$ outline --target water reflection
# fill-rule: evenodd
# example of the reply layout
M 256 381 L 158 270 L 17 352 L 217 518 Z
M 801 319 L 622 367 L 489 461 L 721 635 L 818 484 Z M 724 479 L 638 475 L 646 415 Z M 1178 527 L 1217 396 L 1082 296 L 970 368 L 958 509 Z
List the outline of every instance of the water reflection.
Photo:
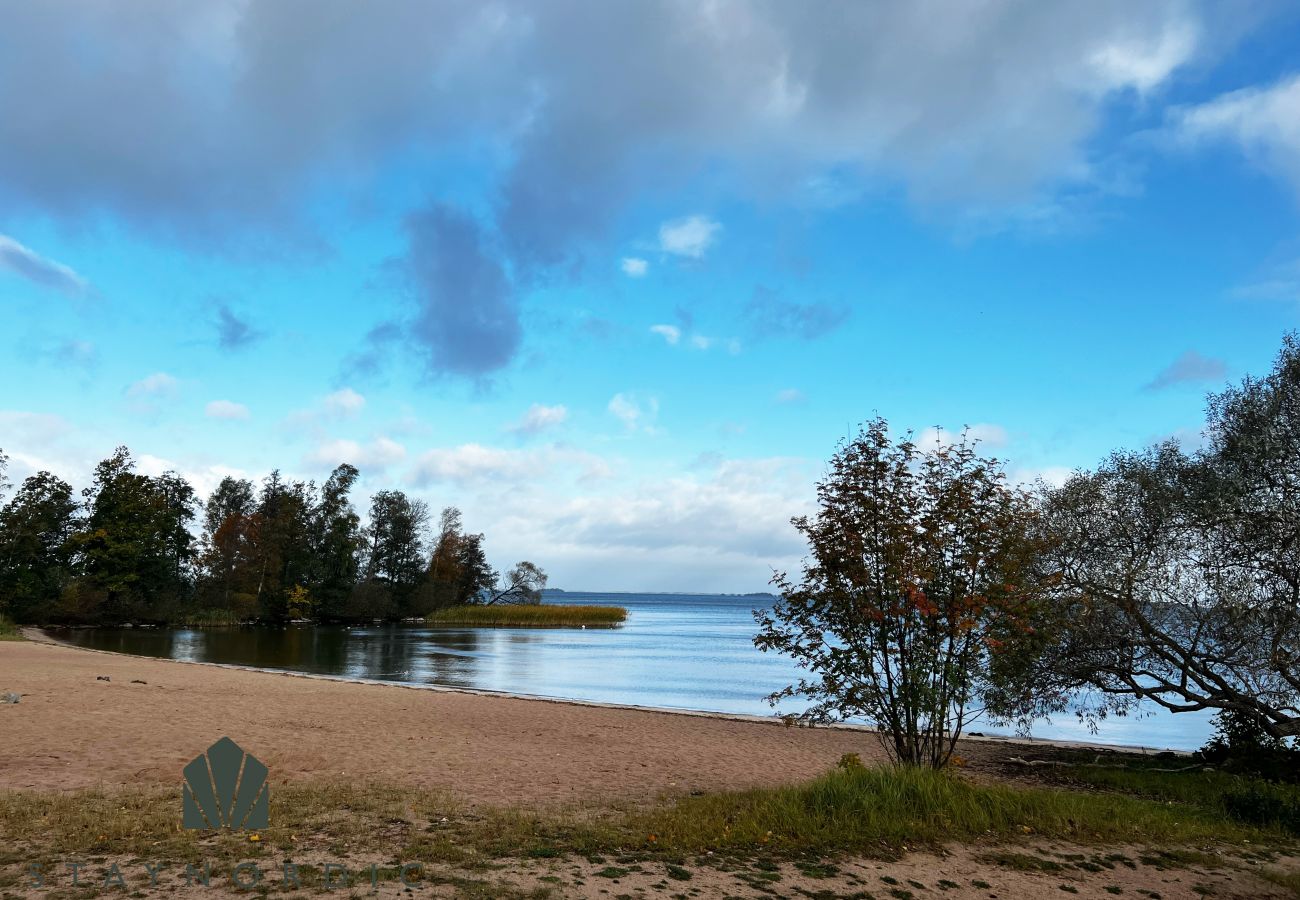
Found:
M 758 652 L 751 644 L 755 628 L 750 611 L 762 598 L 686 595 L 590 595 L 565 593 L 561 602 L 615 602 L 630 609 L 627 624 L 615 629 L 475 629 L 456 627 L 395 626 L 186 629 L 98 629 L 67 632 L 70 641 L 98 649 L 183 660 L 214 662 L 355 678 L 478 689 L 629 704 L 762 715 L 773 714 L 763 697 L 797 679 L 799 672 L 783 657 Z M 1035 729 L 1036 736 L 1192 749 L 1203 744 L 1210 731 L 1207 714 L 1156 715 L 1108 721 L 1096 737 L 1068 716 Z

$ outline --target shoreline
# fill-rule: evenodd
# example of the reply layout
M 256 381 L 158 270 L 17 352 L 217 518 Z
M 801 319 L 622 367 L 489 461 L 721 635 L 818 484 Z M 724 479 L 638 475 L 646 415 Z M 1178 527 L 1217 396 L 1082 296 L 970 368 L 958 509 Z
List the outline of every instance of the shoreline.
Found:
M 486 689 L 352 677 L 246 665 L 139 655 L 84 647 L 62 640 L 37 627 L 22 627 L 19 632 L 29 641 L 79 651 L 129 659 L 145 659 L 158 662 L 207 667 L 336 683 L 390 687 L 471 696 L 500 698 L 602 709 L 672 715 L 786 727 L 778 715 L 765 716 L 671 707 L 660 707 Z M 1172 753 L 1181 757 L 1191 757 L 1191 751 L 1163 747 L 975 733 L 965 732 L 960 741 L 1018 745 L 1062 749 L 1077 749 L 1145 755 Z M 813 726 L 793 726 L 801 729 L 847 731 L 875 735 L 876 729 L 870 725 L 849 723 L 830 723 Z

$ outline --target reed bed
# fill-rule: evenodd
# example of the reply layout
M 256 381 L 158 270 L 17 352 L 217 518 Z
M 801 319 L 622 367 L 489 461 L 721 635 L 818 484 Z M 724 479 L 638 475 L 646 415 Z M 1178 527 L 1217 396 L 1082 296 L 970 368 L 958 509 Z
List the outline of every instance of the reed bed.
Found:
M 615 606 L 536 604 L 519 605 L 476 605 L 458 606 L 436 611 L 425 617 L 426 624 L 501 627 L 550 627 L 617 626 L 627 618 L 627 609 Z

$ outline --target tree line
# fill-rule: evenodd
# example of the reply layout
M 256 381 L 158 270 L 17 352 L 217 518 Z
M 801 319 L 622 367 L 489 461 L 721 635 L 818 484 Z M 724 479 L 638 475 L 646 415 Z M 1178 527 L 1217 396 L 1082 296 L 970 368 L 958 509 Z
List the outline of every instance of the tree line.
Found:
M 1222 732 L 1246 731 L 1276 749 L 1300 734 L 1300 339 L 1290 334 L 1269 374 L 1209 395 L 1204 446 L 1189 451 L 1172 439 L 1141 451 L 1117 451 L 1092 471 L 1077 471 L 1062 487 L 1011 485 L 999 460 L 980 457 L 966 434 L 952 444 L 919 447 L 909 436 L 891 437 L 886 421 L 877 418 L 840 447 L 818 489 L 818 512 L 793 522 L 808 540 L 810 554 L 799 574 L 778 573 L 773 580 L 780 594 L 773 608 L 757 612 L 757 647 L 791 655 L 809 675 L 771 697 L 772 703 L 799 696 L 810 702 L 800 718 L 814 722 L 862 716 L 879 724 L 885 749 L 899 762 L 940 767 L 950 759 L 958 736 L 978 715 L 1022 727 L 1050 714 L 1076 714 L 1092 723 L 1147 701 L 1174 712 L 1216 710 Z
M 338 466 L 323 483 L 287 480 L 276 470 L 260 482 L 226 476 L 203 503 L 185 478 L 172 471 L 156 476 L 142 475 L 128 449 L 122 446 L 95 467 L 89 486 L 78 496 L 67 482 L 45 470 L 26 478 L 0 508 L 0 614 L 21 623 L 82 624 L 201 622 L 369 621 L 419 617 L 446 606 L 477 603 L 539 602 L 546 574 L 531 562 L 520 562 L 500 576 L 487 562 L 483 534 L 468 532 L 456 507 L 444 508 L 434 529 L 428 505 L 395 489 L 375 493 L 364 524 L 350 499 L 360 472 L 348 463 Z M 7 457 L 0 451 L 0 501 L 12 486 L 5 479 Z

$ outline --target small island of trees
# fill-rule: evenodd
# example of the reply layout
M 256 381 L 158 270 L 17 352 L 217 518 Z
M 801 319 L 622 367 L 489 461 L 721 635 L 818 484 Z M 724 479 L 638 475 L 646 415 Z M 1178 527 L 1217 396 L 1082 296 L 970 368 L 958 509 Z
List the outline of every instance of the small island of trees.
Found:
M 25 479 L 0 509 L 0 618 L 37 625 L 194 624 L 393 621 L 429 618 L 472 624 L 606 624 L 624 618 L 603 607 L 545 607 L 545 613 L 493 614 L 486 618 L 455 612 L 468 607 L 521 609 L 539 605 L 548 576 L 537 565 L 525 560 L 498 574 L 488 562 L 483 534 L 466 531 L 458 508 L 445 507 L 433 532 L 428 504 L 395 489 L 375 493 L 364 524 L 349 498 L 360 473 L 352 464 L 339 465 L 319 487 L 310 481 L 290 481 L 275 470 L 258 485 L 247 479 L 225 476 L 205 503 L 179 473 L 141 474 L 128 448 L 120 447 L 96 466 L 89 486 L 78 497 L 66 480 L 44 470 Z M 7 459 L 0 451 L 0 500 L 10 486 L 4 478 Z

